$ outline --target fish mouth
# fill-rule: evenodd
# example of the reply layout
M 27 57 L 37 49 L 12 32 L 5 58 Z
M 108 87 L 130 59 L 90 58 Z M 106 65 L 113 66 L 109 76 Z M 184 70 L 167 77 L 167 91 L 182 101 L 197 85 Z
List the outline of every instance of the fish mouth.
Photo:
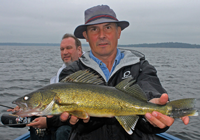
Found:
M 28 108 L 28 105 L 25 103 L 18 103 L 17 101 L 13 101 L 12 104 L 15 104 L 21 108 L 19 109 L 24 109 Z
M 17 115 L 21 117 L 26 117 L 37 116 L 41 116 L 49 114 L 52 110 L 52 108 L 55 102 L 54 99 L 49 103 L 49 104 L 44 107 L 45 106 L 41 103 L 37 106 L 33 108 L 34 107 L 28 106 L 29 105 L 25 103 L 21 103 L 14 101 L 13 102 L 13 103 L 18 105 L 20 108 L 20 109 L 15 111 L 13 114 Z
M 41 116 L 42 112 L 37 109 L 30 109 L 24 110 L 21 108 L 17 111 L 13 112 L 14 115 L 17 115 L 21 117 L 26 117 L 37 116 Z
M 14 110 L 16 111 L 12 113 L 21 117 L 26 117 L 37 116 L 41 116 L 42 112 L 40 110 L 41 105 L 37 106 L 39 107 L 32 108 L 28 106 L 29 105 L 25 103 L 21 103 L 14 101 L 12 103 L 17 105 L 17 107 L 18 105 L 20 109 L 18 110 Z

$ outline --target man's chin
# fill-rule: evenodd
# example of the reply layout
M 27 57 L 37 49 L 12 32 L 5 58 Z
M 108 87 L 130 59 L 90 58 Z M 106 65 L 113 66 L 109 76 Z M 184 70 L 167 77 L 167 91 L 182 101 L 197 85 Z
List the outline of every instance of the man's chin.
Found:
M 67 61 L 69 62 L 64 62 L 66 66 L 70 65 L 72 62 L 73 61 Z

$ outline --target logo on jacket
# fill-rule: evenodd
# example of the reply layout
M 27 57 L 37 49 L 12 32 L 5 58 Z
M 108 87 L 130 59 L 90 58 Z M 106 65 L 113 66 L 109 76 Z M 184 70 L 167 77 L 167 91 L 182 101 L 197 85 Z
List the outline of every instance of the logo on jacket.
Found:
M 131 76 L 131 72 L 130 71 L 126 71 L 123 76 L 122 79 L 125 79 L 129 77 L 133 77 Z

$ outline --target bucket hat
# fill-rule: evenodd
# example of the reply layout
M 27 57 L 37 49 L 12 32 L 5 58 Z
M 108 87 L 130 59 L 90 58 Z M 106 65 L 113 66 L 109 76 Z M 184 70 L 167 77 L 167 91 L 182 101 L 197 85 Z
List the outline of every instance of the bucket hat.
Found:
M 93 25 L 102 23 L 113 22 L 119 24 L 117 25 L 121 27 L 121 31 L 122 30 L 129 26 L 129 22 L 127 21 L 119 21 L 116 16 L 115 12 L 111 9 L 110 8 L 109 6 L 105 5 L 100 5 L 93 7 L 86 10 L 85 13 L 85 24 L 80 25 L 75 29 L 74 34 L 77 38 L 84 39 L 83 35 L 82 34 L 85 30 L 86 32 L 86 27 L 89 25 Z

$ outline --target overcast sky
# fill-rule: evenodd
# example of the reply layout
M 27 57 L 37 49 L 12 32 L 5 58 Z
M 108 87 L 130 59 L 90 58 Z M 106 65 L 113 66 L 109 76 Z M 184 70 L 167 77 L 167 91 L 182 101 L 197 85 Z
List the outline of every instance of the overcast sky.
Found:
M 150 43 L 173 42 L 178 42 L 194 44 L 200 44 L 200 0 L 0 0 L 0 42 L 36 43 L 60 43 L 62 36 L 66 33 L 73 33 L 76 27 L 84 23 L 84 11 L 89 8 L 97 5 L 106 4 L 110 6 L 110 8 L 114 10 L 119 20 L 124 20 L 129 21 L 130 25 L 129 27 L 122 31 L 121 37 L 118 44 L 131 44 Z M 85 40 L 81 39 L 82 43 L 86 43 Z

